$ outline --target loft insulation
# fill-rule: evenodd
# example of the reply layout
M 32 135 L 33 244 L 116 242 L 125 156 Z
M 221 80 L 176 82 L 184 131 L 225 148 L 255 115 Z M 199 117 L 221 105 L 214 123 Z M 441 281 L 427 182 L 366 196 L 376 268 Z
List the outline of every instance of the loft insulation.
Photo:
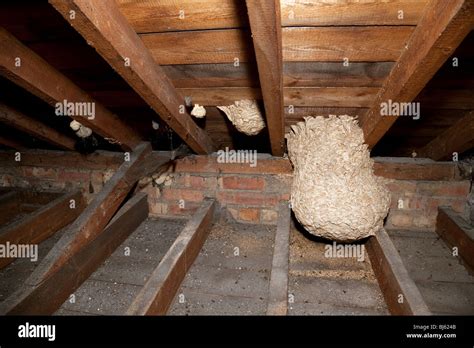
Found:
M 310 234 L 340 242 L 351 242 L 373 235 L 382 227 L 390 205 L 390 195 L 381 178 L 373 174 L 373 163 L 368 148 L 364 141 L 363 131 L 358 125 L 356 119 L 347 115 L 339 116 L 332 115 L 327 118 L 321 116 L 304 118 L 304 122 L 300 122 L 292 126 L 290 133 L 286 135 L 288 147 L 288 154 L 294 169 L 291 197 L 292 208 L 297 219 Z
M 262 114 L 259 109 L 256 101 L 252 100 L 242 100 L 236 101 L 233 105 L 225 106 L 217 106 L 217 108 L 223 111 L 231 122 L 237 129 L 238 131 L 251 136 L 256 135 L 265 127 L 265 123 Z

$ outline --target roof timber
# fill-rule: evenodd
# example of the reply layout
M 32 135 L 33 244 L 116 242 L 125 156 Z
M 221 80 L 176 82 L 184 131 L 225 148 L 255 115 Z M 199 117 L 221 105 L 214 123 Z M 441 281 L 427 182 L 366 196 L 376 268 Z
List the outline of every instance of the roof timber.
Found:
M 60 148 L 70 150 L 74 150 L 75 141 L 69 137 L 33 118 L 31 118 L 4 104 L 0 104 L 0 121 L 40 139 L 59 147 Z
M 246 0 L 255 52 L 257 62 L 260 82 L 264 103 L 267 125 L 269 133 L 272 152 L 273 155 L 282 156 L 284 152 L 284 113 L 283 90 L 283 75 L 282 44 L 280 6 L 279 0 L 262 1 L 256 0 Z
M 468 150 L 474 146 L 474 111 L 472 110 L 465 113 L 466 114 L 446 130 L 419 150 L 418 155 L 422 157 L 428 157 L 434 160 L 446 159 L 452 156 L 454 152 L 461 153 Z
M 95 117 L 91 119 L 78 115 L 72 117 L 82 124 L 90 128 L 95 132 L 104 137 L 113 139 L 121 144 L 123 148 L 130 149 L 137 145 L 140 140 L 138 135 L 122 121 L 75 84 L 9 33 L 5 29 L 0 27 L 0 74 L 38 97 L 53 106 L 64 101 L 70 102 L 91 103 L 95 104 Z
M 211 140 L 207 134 L 195 124 L 191 117 L 184 109 L 183 103 L 171 82 L 161 68 L 154 61 L 150 53 L 126 19 L 120 12 L 116 3 L 112 0 L 97 1 L 73 0 L 64 1 L 60 0 L 49 0 L 54 7 L 97 51 L 161 117 L 192 149 L 200 154 L 211 153 L 214 148 Z M 70 11 L 75 11 L 75 19 L 70 19 Z
M 362 125 L 367 143 L 371 149 L 383 136 L 393 124 L 399 116 L 384 116 L 380 115 L 381 103 L 390 101 L 395 102 L 410 102 L 415 98 L 472 29 L 474 22 L 474 0 L 454 0 L 450 1 L 440 0 L 431 0 L 426 7 L 424 14 L 392 71 L 382 87 L 373 104 L 362 120 Z

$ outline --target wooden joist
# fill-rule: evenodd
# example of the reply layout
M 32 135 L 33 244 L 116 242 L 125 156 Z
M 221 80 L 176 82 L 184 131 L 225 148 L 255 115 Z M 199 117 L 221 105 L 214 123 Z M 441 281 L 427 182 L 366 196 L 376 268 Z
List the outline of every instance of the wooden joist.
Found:
M 130 160 L 124 162 L 112 177 L 104 186 L 82 213 L 68 228 L 59 241 L 55 245 L 35 271 L 27 281 L 31 285 L 37 285 L 61 269 L 62 266 L 76 254 L 86 245 L 100 234 L 113 216 L 136 182 L 143 176 L 147 175 L 150 156 L 151 151 L 151 147 L 149 143 L 140 143 L 130 155 Z M 164 162 L 154 161 L 154 165 L 158 166 Z
M 70 116 L 105 138 L 115 139 L 126 149 L 134 148 L 140 141 L 139 136 L 119 118 L 97 102 L 66 77 L 30 49 L 24 45 L 4 29 L 0 27 L 0 74 L 38 97 L 53 106 L 64 101 L 74 103 L 95 103 L 95 114 L 93 119 L 79 115 Z
M 383 294 L 390 313 L 394 315 L 429 315 L 431 314 L 419 290 L 414 282 L 410 277 L 396 248 L 385 230 L 381 229 L 375 236 L 369 238 L 366 244 L 366 248 L 376 277 Z
M 470 0 L 430 0 L 418 25 L 409 40 L 395 66 L 377 96 L 372 106 L 362 120 L 362 127 L 364 131 L 366 142 L 371 149 L 380 140 L 396 120 L 398 116 L 381 116 L 381 103 L 386 103 L 390 100 L 394 102 L 412 102 L 428 82 L 472 29 L 474 22 L 474 2 Z M 391 37 L 390 33 L 387 37 Z
M 33 118 L 29 117 L 18 111 L 4 104 L 0 103 L 0 121 L 42 140 L 52 144 L 60 148 L 68 150 L 74 150 L 75 141 L 69 137 Z
M 138 193 L 125 203 L 108 225 L 100 234 L 86 244 L 55 273 L 39 284 L 33 285 L 27 283 L 3 302 L 0 306 L 0 313 L 5 314 L 24 315 L 41 314 L 46 315 L 53 314 L 62 304 L 114 251 L 148 216 L 148 206 L 146 193 Z M 56 249 L 56 253 L 60 253 L 61 249 Z
M 419 156 L 431 158 L 432 160 L 452 159 L 454 152 L 461 153 L 474 147 L 474 111 L 465 112 L 465 116 L 461 118 L 450 127 L 435 138 L 423 147 L 417 151 Z
M 272 266 L 269 289 L 269 297 L 267 311 L 267 315 L 287 315 L 288 307 L 288 282 L 289 260 L 289 244 L 290 234 L 291 212 L 289 206 L 289 202 L 280 202 L 278 213 L 277 231 L 276 231 L 274 247 Z
M 193 263 L 206 239 L 213 221 L 215 206 L 215 201 L 207 198 L 186 225 L 150 277 L 127 311 L 127 315 L 165 315 L 174 298 L 177 291 L 187 272 Z
M 282 156 L 284 152 L 284 115 L 283 92 L 283 71 L 280 0 L 258 1 L 260 0 L 246 0 L 252 36 L 254 50 L 257 62 L 260 83 L 264 104 L 266 121 L 269 134 L 272 153 L 275 156 Z
M 16 150 L 20 150 L 20 151 L 28 149 L 28 147 L 21 141 L 17 139 L 12 138 L 8 136 L 2 135 L 0 133 L 0 144 Z
M 19 198 L 19 193 L 15 191 L 8 191 L 10 192 L 3 193 L 0 197 L 0 225 L 2 226 L 8 222 L 19 208 L 20 199 Z
M 85 203 L 81 192 L 73 192 L 75 193 L 65 194 L 55 199 L 48 204 L 19 220 L 7 225 L 0 229 L 0 244 L 5 245 L 7 242 L 11 244 L 38 244 L 75 220 L 85 207 Z M 6 266 L 15 260 L 10 258 L 0 258 L 0 269 Z M 74 200 L 73 204 L 71 206 L 71 200 Z
M 448 207 L 439 207 L 436 224 L 436 232 L 446 243 L 452 247 L 456 247 L 458 255 L 463 261 L 471 272 L 474 272 L 474 226 L 470 224 L 458 214 Z
M 207 154 L 213 151 L 212 141 L 202 129 L 198 127 L 184 108 L 184 101 L 179 96 L 171 82 L 160 67 L 155 63 L 150 53 L 120 11 L 114 0 L 91 1 L 79 0 L 50 0 L 50 2 L 64 17 L 97 51 L 153 109 L 197 154 Z M 75 11 L 75 19 L 70 19 L 70 11 Z

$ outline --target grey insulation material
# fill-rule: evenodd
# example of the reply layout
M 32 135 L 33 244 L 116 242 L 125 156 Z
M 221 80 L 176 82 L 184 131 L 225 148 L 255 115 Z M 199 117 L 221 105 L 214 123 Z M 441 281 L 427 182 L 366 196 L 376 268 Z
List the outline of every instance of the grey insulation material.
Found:
M 383 220 L 387 216 L 390 204 L 390 194 L 384 184 L 384 179 L 373 175 L 373 163 L 367 146 L 364 142 L 364 135 L 355 118 L 346 115 L 340 116 L 333 115 L 326 118 L 321 116 L 304 118 L 304 122 L 300 122 L 292 126 L 290 133 L 286 135 L 289 157 L 294 168 L 294 173 L 291 194 L 292 208 L 297 219 L 307 231 L 314 235 L 341 242 L 349 242 L 373 235 L 383 227 Z

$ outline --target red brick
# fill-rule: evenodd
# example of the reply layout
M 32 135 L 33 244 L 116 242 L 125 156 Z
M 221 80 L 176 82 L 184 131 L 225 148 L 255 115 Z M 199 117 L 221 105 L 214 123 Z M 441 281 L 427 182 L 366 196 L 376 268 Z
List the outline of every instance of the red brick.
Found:
M 219 191 L 217 194 L 217 198 L 221 203 L 226 204 L 246 205 L 259 206 L 267 206 L 272 207 L 276 205 L 280 199 L 280 195 L 276 194 L 268 194 L 245 192 L 233 192 Z
M 71 182 L 82 182 L 89 181 L 91 180 L 91 176 L 90 172 L 68 171 L 70 170 L 60 170 L 58 174 L 58 178 L 60 181 Z
M 191 202 L 185 202 L 183 206 L 178 203 L 172 203 L 168 204 L 168 214 L 173 215 L 190 215 L 194 214 L 199 207 L 200 205 L 199 203 Z
M 261 218 L 263 223 L 268 223 L 277 224 L 278 214 L 276 211 L 267 209 L 262 209 L 261 214 Z
M 396 227 L 411 227 L 413 224 L 413 215 L 408 212 L 395 211 L 390 213 L 388 219 L 391 224 Z
M 47 169 L 39 167 L 23 167 L 23 171 L 25 176 L 28 177 L 32 177 L 40 179 L 45 179 L 54 180 L 56 179 L 58 175 L 57 170 L 51 168 Z
M 263 177 L 259 177 L 237 176 L 226 176 L 221 179 L 221 186 L 223 189 L 236 190 L 258 190 L 260 191 L 264 189 L 265 183 Z
M 410 181 L 397 180 L 395 181 L 389 182 L 386 186 L 391 192 L 400 193 L 411 192 L 415 192 L 416 190 L 416 182 Z
M 217 185 L 217 178 L 215 177 L 206 177 L 190 175 L 188 181 L 188 186 L 195 189 L 204 189 L 202 190 L 211 189 L 216 189 Z
M 202 192 L 200 191 L 184 189 L 166 188 L 162 190 L 162 195 L 165 200 L 182 200 L 192 202 L 200 202 L 202 201 L 204 197 Z
M 452 182 L 442 181 L 444 182 L 419 182 L 417 190 L 418 193 L 433 196 L 439 196 L 462 197 L 466 197 L 469 193 L 470 185 L 468 181 Z
M 244 221 L 258 223 L 259 221 L 260 214 L 260 210 L 259 209 L 247 208 L 243 208 L 239 210 L 239 219 Z

